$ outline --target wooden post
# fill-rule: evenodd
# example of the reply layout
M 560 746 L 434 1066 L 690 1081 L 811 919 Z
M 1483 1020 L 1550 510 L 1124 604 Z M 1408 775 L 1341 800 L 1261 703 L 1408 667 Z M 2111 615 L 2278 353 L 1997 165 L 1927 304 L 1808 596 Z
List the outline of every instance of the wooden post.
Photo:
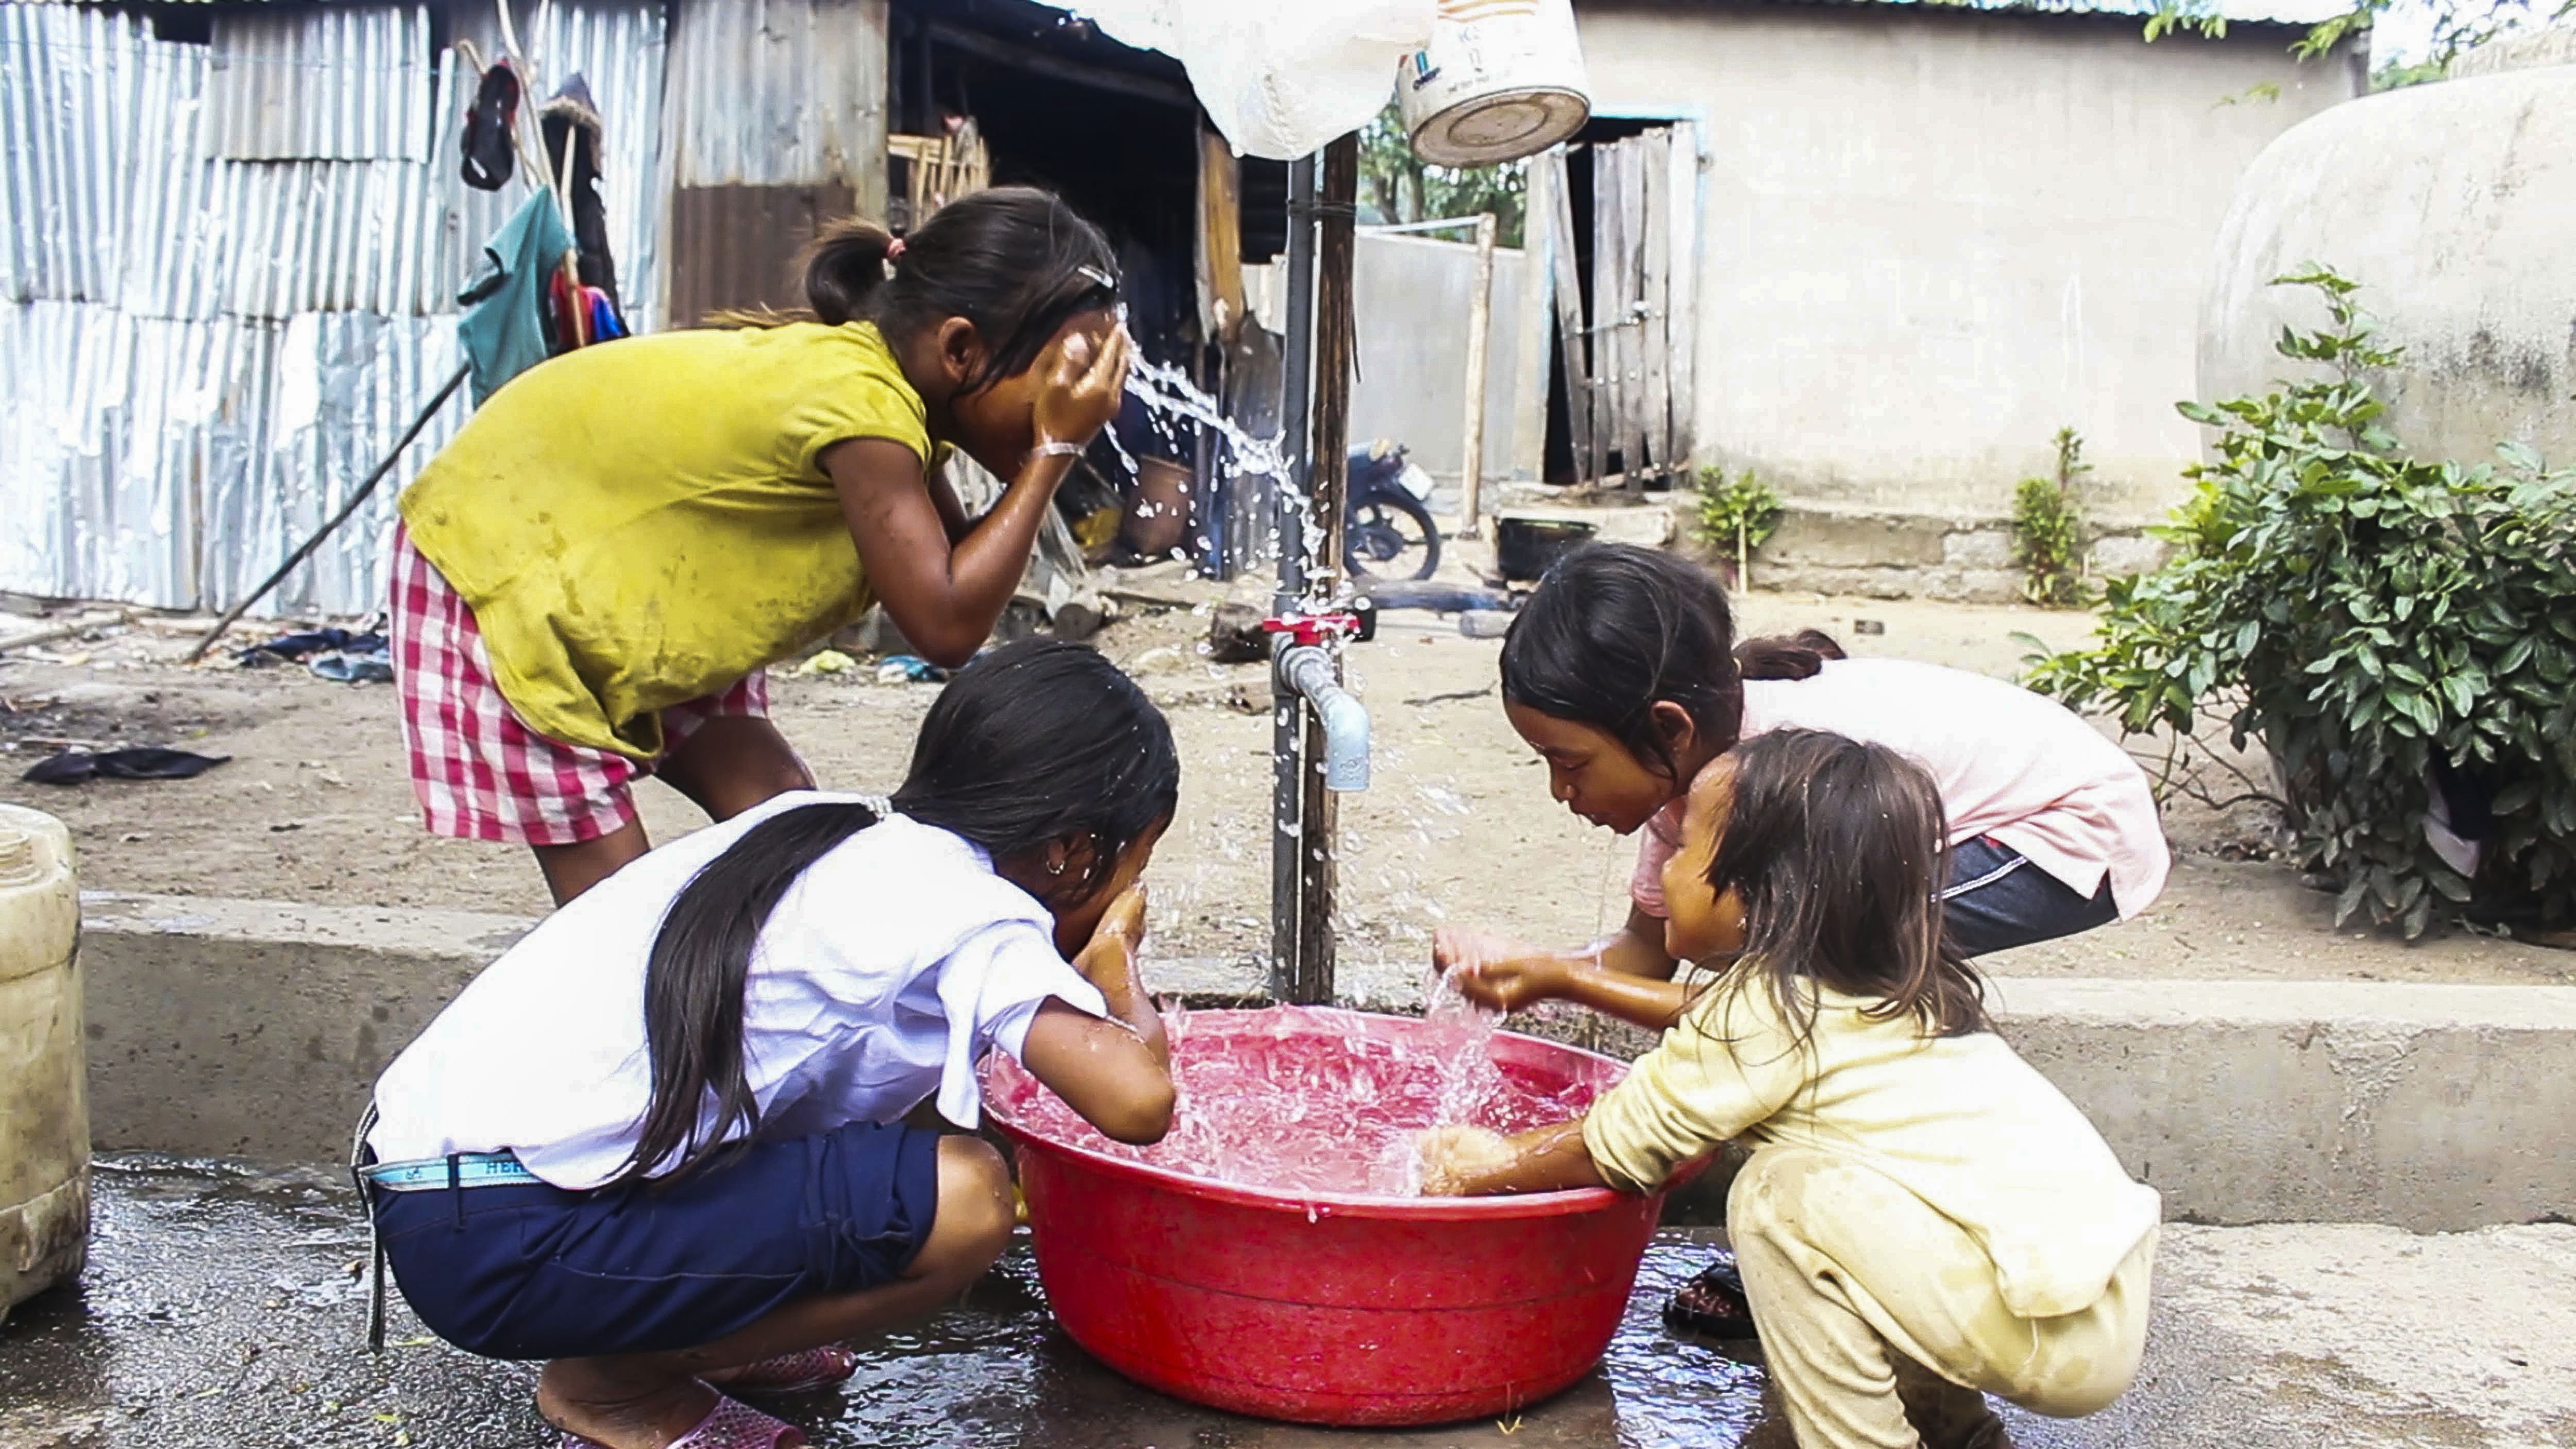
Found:
M 1480 500 L 1489 356 L 1493 263 L 1496 235 L 1496 218 L 1490 212 L 1478 215 L 1475 233 L 1476 253 L 1468 332 L 1459 537 L 1472 539 L 1480 536 Z

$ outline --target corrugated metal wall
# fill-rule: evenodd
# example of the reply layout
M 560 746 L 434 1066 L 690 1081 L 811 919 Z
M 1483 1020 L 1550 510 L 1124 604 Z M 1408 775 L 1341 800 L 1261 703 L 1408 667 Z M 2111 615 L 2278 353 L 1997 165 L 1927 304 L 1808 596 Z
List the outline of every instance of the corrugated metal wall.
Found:
M 679 0 L 670 82 L 675 108 L 671 139 L 677 187 L 843 184 L 852 187 L 872 215 L 881 215 L 885 197 L 887 0 Z
M 0 439 L 0 589 L 178 607 L 223 607 L 260 579 L 343 501 L 457 363 L 453 296 L 485 238 L 525 194 L 517 185 L 495 196 L 462 187 L 455 152 L 463 92 L 452 56 L 431 54 L 429 9 L 417 4 L 222 12 L 212 46 L 159 42 L 141 18 L 88 6 L 0 2 Z M 544 34 L 525 36 L 548 79 L 582 71 L 604 117 L 610 230 L 632 318 L 648 326 L 657 293 L 663 21 L 659 3 L 558 2 Z M 272 598 L 277 611 L 361 612 L 378 604 L 389 488 Z M 411 455 L 415 463 L 463 420 L 454 404 Z
M 209 155 L 227 160 L 420 160 L 428 151 L 431 55 L 428 10 L 421 7 L 318 7 L 229 13 L 220 18 L 206 95 L 210 116 Z
M 790 282 L 793 257 L 821 224 L 847 214 L 884 217 L 887 173 L 887 0 L 674 0 L 665 151 L 671 162 L 669 315 L 684 324 L 719 309 L 802 306 L 802 292 Z

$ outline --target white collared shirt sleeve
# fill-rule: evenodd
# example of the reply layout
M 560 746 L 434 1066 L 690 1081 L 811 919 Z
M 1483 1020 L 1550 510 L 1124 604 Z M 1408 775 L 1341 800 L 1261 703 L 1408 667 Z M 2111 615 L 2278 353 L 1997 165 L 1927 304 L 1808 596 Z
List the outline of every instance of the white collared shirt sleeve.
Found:
M 939 967 L 938 988 L 949 1035 L 936 1103 L 942 1118 L 969 1130 L 980 1124 L 981 1098 L 977 1068 L 986 1051 L 998 1049 L 1019 1060 L 1036 1013 L 1051 998 L 1090 1015 L 1106 1017 L 1110 1010 L 1101 992 L 1060 956 L 1045 929 L 1026 921 L 1005 921 L 983 928 L 960 942 Z

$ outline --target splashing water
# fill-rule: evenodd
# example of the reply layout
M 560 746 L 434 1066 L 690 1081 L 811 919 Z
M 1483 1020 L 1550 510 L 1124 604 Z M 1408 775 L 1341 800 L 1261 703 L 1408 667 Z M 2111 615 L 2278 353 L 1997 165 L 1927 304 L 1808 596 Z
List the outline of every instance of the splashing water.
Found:
M 1133 354 L 1125 390 L 1145 405 L 1149 424 L 1158 436 L 1178 448 L 1177 423 L 1185 419 L 1209 430 L 1221 444 L 1216 464 L 1221 475 L 1233 478 L 1268 478 L 1296 502 L 1307 557 L 1319 557 L 1324 549 L 1324 533 L 1311 498 L 1290 471 L 1281 437 L 1255 437 L 1228 415 L 1218 401 L 1195 385 L 1180 368 Z M 1135 464 L 1123 446 L 1112 439 L 1122 461 L 1133 471 Z
M 1285 479 L 1287 470 L 1278 439 L 1256 439 L 1223 412 L 1216 400 L 1198 388 L 1178 367 L 1134 357 L 1127 382 L 1127 391 L 1144 403 L 1159 434 L 1169 441 L 1174 439 L 1172 419 L 1185 418 L 1215 431 L 1227 446 L 1238 473 Z
M 1443 987 L 1424 1021 L 1415 1022 L 1324 1008 L 1277 1008 L 1257 1014 L 1228 1012 L 1222 1028 L 1204 1029 L 1185 1011 L 1166 1016 L 1179 1101 L 1170 1134 L 1151 1148 L 1111 1143 L 1012 1062 L 997 1061 L 993 1079 L 994 1109 L 1024 1130 L 1049 1140 L 1198 1177 L 1287 1194 L 1419 1195 L 1418 1137 L 1432 1126 L 1461 1123 L 1513 1134 L 1569 1120 L 1587 1109 L 1602 1084 L 1495 1062 L 1491 1050 L 1498 1019 Z
M 1437 1061 L 1440 1089 L 1432 1125 L 1475 1124 L 1480 1105 L 1505 1093 L 1509 1088 L 1490 1056 L 1491 1041 L 1501 1022 L 1501 1014 L 1474 1003 L 1463 994 L 1454 975 L 1443 975 L 1434 981 L 1424 1019 L 1424 1033 Z

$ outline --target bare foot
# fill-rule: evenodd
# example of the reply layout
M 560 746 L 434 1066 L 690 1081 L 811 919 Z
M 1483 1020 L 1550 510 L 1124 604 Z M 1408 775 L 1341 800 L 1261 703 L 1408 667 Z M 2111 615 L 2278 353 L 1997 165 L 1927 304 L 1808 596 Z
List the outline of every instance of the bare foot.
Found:
M 718 1400 L 714 1391 L 696 1379 L 641 1373 L 617 1358 L 548 1361 L 539 1377 L 536 1396 L 539 1413 L 553 1427 L 612 1449 L 662 1449 L 701 1423 Z

